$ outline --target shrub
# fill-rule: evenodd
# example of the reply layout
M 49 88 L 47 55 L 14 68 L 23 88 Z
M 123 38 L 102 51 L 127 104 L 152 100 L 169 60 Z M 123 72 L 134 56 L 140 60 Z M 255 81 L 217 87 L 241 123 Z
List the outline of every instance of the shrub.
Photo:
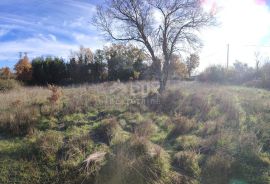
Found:
M 0 92 L 3 92 L 10 91 L 10 90 L 19 88 L 19 86 L 20 86 L 18 82 L 12 79 L 7 79 L 9 80 L 4 79 L 0 79 Z
M 200 138 L 196 137 L 198 136 L 192 135 L 188 135 L 184 136 L 181 136 L 176 139 L 176 144 L 177 148 L 181 150 L 185 150 L 190 149 L 188 150 L 193 150 L 199 147 L 200 142 Z
M 213 82 L 222 83 L 226 81 L 226 69 L 224 67 L 220 66 L 210 66 L 212 67 L 208 67 L 204 72 L 200 74 L 198 78 L 200 80 L 198 81 L 205 82 Z
M 119 141 L 123 138 L 122 135 L 122 130 L 118 122 L 115 118 L 108 118 L 110 119 L 106 119 L 100 122 L 99 126 L 92 130 L 91 135 L 93 140 L 98 142 L 102 142 L 107 144 L 109 145 L 115 142 Z
M 173 161 L 173 165 L 177 168 L 178 168 L 184 172 L 184 174 L 188 175 L 189 177 L 198 178 L 200 175 L 201 171 L 199 165 L 199 154 L 198 156 L 195 152 L 187 151 L 182 151 L 184 152 L 179 152 L 174 155 Z
M 198 180 L 191 177 L 189 177 L 185 175 L 178 172 L 171 172 L 170 175 L 170 184 L 199 184 L 199 181 Z
M 162 113 L 163 112 L 172 115 L 178 112 L 179 112 L 179 108 L 181 107 L 181 99 L 182 101 L 184 97 L 183 94 L 176 90 L 172 91 L 169 91 L 162 96 L 160 101 L 161 101 L 160 105 Z
M 168 138 L 176 137 L 180 135 L 186 134 L 195 129 L 197 126 L 196 122 L 192 119 L 189 119 L 183 116 L 178 116 L 174 118 L 173 119 L 172 121 L 174 126 L 170 132 L 168 136 Z
M 59 132 L 50 130 L 48 131 L 43 133 L 43 132 L 40 133 L 34 145 L 34 149 L 36 150 L 37 154 L 37 158 L 38 158 L 45 163 L 49 165 L 52 164 L 54 164 L 56 161 L 58 156 L 58 152 L 63 145 L 63 135 Z
M 37 123 L 39 116 L 39 112 L 37 108 L 33 107 L 25 107 L 21 105 L 17 105 L 19 106 L 14 106 L 12 110 L 7 112 L 3 113 L 0 114 L 0 131 L 6 134 L 9 134 L 15 136 L 22 136 L 24 135 L 33 133 L 35 127 Z
M 207 159 L 207 160 L 203 168 L 202 179 L 203 179 L 203 183 L 209 183 L 228 184 L 230 178 L 229 178 L 232 161 L 232 159 L 230 156 L 222 154 L 216 154 Z
M 207 117 L 209 110 L 210 112 L 211 107 L 208 101 L 208 98 L 205 96 L 204 95 L 195 93 L 188 96 L 184 99 L 182 105 L 181 103 L 181 108 L 180 110 L 181 114 L 190 118 L 195 118 L 199 121 L 203 121 L 207 120 L 208 117 Z
M 157 128 L 153 122 L 149 120 L 150 121 L 146 121 L 142 122 L 138 125 L 137 126 L 136 128 L 135 126 L 135 132 L 134 132 L 136 136 L 141 137 L 148 138 L 152 136 L 157 130 Z
M 82 161 L 82 160 L 86 158 L 86 156 L 90 154 L 93 149 L 94 145 L 92 140 L 91 139 L 89 134 L 84 134 L 80 135 L 74 136 L 65 139 L 65 144 L 64 142 L 63 146 L 59 152 L 61 154 L 61 158 L 63 161 L 63 162 L 62 166 L 67 167 L 67 166 L 72 167 L 78 166 Z
M 152 144 L 144 139 L 135 136 L 131 139 L 123 143 L 117 145 L 113 148 L 112 153 L 107 155 L 106 159 L 107 159 L 106 165 L 102 167 L 98 177 L 97 183 L 104 184 L 108 183 L 113 184 L 124 184 L 128 183 L 133 184 L 156 183 L 163 183 L 167 180 L 168 174 L 170 167 L 170 163 L 168 154 L 160 147 Z
M 63 94 L 60 88 L 57 87 L 53 85 L 48 85 L 48 88 L 52 93 L 50 97 L 48 99 L 51 104 L 55 104 L 58 103 Z
M 172 90 L 174 91 L 167 91 L 163 94 L 161 95 L 157 93 L 154 92 L 150 92 L 146 98 L 145 97 L 146 104 L 149 109 L 153 111 L 165 113 L 170 115 L 174 115 L 174 114 L 179 112 L 181 107 L 181 103 L 184 98 L 184 95 L 178 91 L 176 90 Z

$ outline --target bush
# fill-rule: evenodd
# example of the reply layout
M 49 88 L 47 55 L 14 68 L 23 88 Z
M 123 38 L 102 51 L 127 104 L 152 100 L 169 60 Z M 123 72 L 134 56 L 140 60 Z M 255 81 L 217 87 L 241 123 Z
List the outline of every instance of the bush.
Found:
M 140 124 L 135 127 L 135 135 L 137 135 L 139 137 L 149 138 L 150 137 L 157 131 L 157 127 L 155 125 L 152 121 L 144 121 L 146 122 L 141 122 Z
M 216 154 L 207 159 L 205 166 L 203 167 L 203 171 L 202 175 L 203 183 L 209 183 L 228 184 L 230 178 L 229 178 L 232 161 L 232 158 L 226 155 L 218 154 Z
M 183 150 L 188 150 L 186 149 L 192 150 L 198 148 L 200 143 L 200 138 L 196 137 L 198 136 L 191 135 L 187 135 L 185 136 L 181 136 L 176 139 L 176 145 L 178 149 Z
M 224 83 L 226 80 L 226 72 L 224 67 L 220 66 L 212 66 L 205 69 L 205 71 L 199 75 L 198 80 L 202 82 L 209 82 Z
M 190 118 L 195 118 L 199 121 L 203 121 L 207 120 L 208 117 L 207 116 L 211 108 L 210 104 L 209 104 L 207 96 L 205 96 L 201 94 L 196 94 L 196 93 L 188 96 L 184 99 L 182 105 L 181 103 L 181 108 L 180 110 L 181 114 Z
M 3 113 L 0 114 L 0 131 L 4 133 L 5 134 L 9 134 L 15 136 L 24 136 L 24 135 L 33 133 L 33 132 L 35 128 L 40 114 L 39 113 L 38 109 L 33 107 L 25 107 L 20 105 L 18 106 L 13 107 L 13 109 L 7 112 Z
M 184 98 L 183 94 L 176 90 L 172 90 L 174 91 L 167 91 L 163 94 L 161 95 L 157 93 L 153 92 L 150 92 L 146 98 L 145 97 L 146 104 L 149 109 L 153 111 L 165 113 L 171 115 L 172 115 L 180 111 L 181 103 Z
M 98 177 L 97 183 L 104 184 L 108 183 L 113 184 L 124 184 L 128 183 L 133 184 L 158 183 L 164 183 L 167 179 L 170 167 L 170 163 L 168 154 L 160 147 L 156 145 L 152 144 L 144 139 L 135 136 L 131 139 L 123 143 L 116 145 L 113 148 L 112 153 L 107 155 L 107 160 L 106 165 L 102 167 Z
M 110 119 L 106 119 L 100 122 L 99 126 L 92 130 L 91 135 L 92 139 L 97 142 L 101 142 L 105 143 L 109 145 L 121 140 L 123 138 L 122 135 L 122 130 L 118 122 L 115 118 L 108 118 Z
M 182 151 L 184 152 L 179 152 L 174 155 L 173 161 L 173 165 L 177 168 L 178 168 L 182 171 L 184 171 L 184 174 L 188 175 L 190 177 L 194 178 L 198 178 L 200 175 L 201 171 L 199 165 L 199 155 L 198 155 L 194 152 L 186 151 Z
M 3 92 L 10 91 L 10 90 L 19 88 L 19 86 L 20 86 L 18 82 L 12 79 L 7 79 L 9 80 L 4 79 L 0 79 L 0 92 Z
M 177 137 L 180 135 L 186 134 L 195 129 L 197 126 L 196 122 L 192 119 L 189 119 L 183 116 L 178 116 L 174 118 L 173 119 L 172 121 L 174 126 L 170 132 L 168 136 L 168 138 Z
M 74 135 L 65 139 L 65 142 L 59 152 L 61 156 L 62 163 L 62 167 L 64 168 L 69 167 L 75 167 L 79 165 L 86 157 L 88 155 L 93 151 L 94 145 L 92 140 L 91 139 L 89 134 L 87 133 L 88 134 L 82 133 L 85 131 L 79 131 L 76 133 L 81 133 L 81 135 Z M 75 127 L 71 130 L 76 131 L 77 131 Z
M 63 145 L 63 135 L 59 132 L 50 130 L 50 131 L 40 133 L 34 145 L 34 149 L 36 150 L 37 154 L 37 158 L 45 163 L 49 165 L 51 164 L 55 164 L 56 161 L 58 157 L 58 152 Z

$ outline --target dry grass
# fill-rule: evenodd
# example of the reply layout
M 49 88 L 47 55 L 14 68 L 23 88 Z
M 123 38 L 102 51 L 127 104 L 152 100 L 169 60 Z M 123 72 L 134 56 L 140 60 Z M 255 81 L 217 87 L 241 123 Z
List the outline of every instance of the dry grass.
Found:
M 23 87 L 13 90 L 8 93 L 0 93 L 0 134 L 9 132 L 12 139 L 19 135 L 34 147 L 29 150 L 35 159 L 29 161 L 34 163 L 38 162 L 38 169 L 44 170 L 44 176 L 49 178 L 42 183 L 80 183 L 84 181 L 91 183 L 146 183 L 161 184 L 179 183 L 183 184 L 198 183 L 203 176 L 207 182 L 217 183 L 219 178 L 214 176 L 215 171 L 222 173 L 222 169 L 227 170 L 231 168 L 241 172 L 238 176 L 249 182 L 256 180 L 248 176 L 257 176 L 257 183 L 267 183 L 267 174 L 269 166 L 269 147 L 270 93 L 267 91 L 235 86 L 219 86 L 189 82 L 181 82 L 168 85 L 169 90 L 162 96 L 156 93 L 158 83 L 151 84 L 147 82 L 117 83 L 112 82 L 94 85 L 69 86 L 61 89 L 62 93 L 57 89 L 50 90 L 46 87 Z M 11 152 L 8 148 L 0 150 L 0 156 L 10 157 L 16 155 L 19 160 L 20 151 L 17 147 Z M 158 98 L 157 104 L 151 104 L 143 103 L 147 96 Z M 231 175 L 228 171 L 223 179 L 228 182 Z M 90 174 L 93 170 L 97 178 Z M 4 144 L 12 144 L 11 140 Z M 226 158 L 232 158 L 229 163 Z M 85 171 L 86 165 L 89 172 Z M 137 107 L 130 110 L 132 106 Z

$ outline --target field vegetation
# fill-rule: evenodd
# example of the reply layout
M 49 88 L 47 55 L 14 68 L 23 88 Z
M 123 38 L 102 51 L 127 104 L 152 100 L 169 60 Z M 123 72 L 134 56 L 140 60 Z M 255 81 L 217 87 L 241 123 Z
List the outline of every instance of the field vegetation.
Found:
M 223 86 L 192 82 L 171 82 L 167 91 L 161 95 L 157 92 L 159 83 L 141 82 L 120 83 L 116 82 L 108 82 L 103 84 L 74 86 L 60 88 L 55 86 L 43 87 L 22 87 L 0 94 L 1 103 L 0 108 L 0 183 L 53 183 L 57 184 L 70 183 L 98 183 L 122 184 L 130 183 L 173 184 L 193 184 L 197 183 L 210 184 L 217 183 L 222 184 L 232 183 L 268 184 L 270 180 L 270 130 L 269 119 L 270 93 L 264 90 L 235 86 Z

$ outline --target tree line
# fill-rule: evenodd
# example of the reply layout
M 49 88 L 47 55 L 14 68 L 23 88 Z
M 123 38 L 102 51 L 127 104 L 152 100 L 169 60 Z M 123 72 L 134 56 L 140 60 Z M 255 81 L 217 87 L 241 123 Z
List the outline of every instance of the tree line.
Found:
M 76 51 L 72 51 L 67 62 L 63 58 L 55 57 L 35 57 L 31 62 L 26 53 L 24 57 L 20 58 L 14 69 L 16 73 L 12 73 L 9 68 L 4 68 L 0 70 L 0 78 L 5 79 L 14 78 L 27 84 L 34 85 L 44 85 L 51 84 L 64 85 L 86 83 L 98 83 L 108 81 L 114 81 L 118 80 L 122 81 L 139 80 L 157 80 L 158 78 L 157 66 L 149 60 L 149 57 L 139 48 L 133 45 L 115 44 L 92 52 L 91 48 L 86 48 L 82 46 Z M 173 56 L 172 61 L 169 67 L 169 77 L 172 79 L 186 79 L 190 77 L 192 72 L 199 66 L 199 58 L 196 54 L 192 54 L 184 60 L 179 56 L 175 55 Z

